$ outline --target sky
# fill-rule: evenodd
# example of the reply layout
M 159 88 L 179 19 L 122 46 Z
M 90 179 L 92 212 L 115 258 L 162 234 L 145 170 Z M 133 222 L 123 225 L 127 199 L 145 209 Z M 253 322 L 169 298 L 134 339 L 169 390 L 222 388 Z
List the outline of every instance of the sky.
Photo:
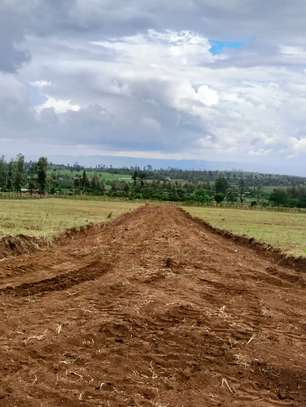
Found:
M 9 157 L 20 152 L 28 156 L 41 155 L 71 157 L 111 156 L 143 158 L 147 160 L 179 160 L 234 162 L 239 167 L 254 165 L 257 169 L 271 167 L 270 171 L 306 175 L 306 0 L 170 0 L 160 0 L 0 0 L 0 152 Z

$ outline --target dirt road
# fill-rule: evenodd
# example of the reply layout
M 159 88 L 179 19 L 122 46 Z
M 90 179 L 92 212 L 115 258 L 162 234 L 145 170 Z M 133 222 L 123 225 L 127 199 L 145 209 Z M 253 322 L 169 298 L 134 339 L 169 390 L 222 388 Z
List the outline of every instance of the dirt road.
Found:
M 145 206 L 123 216 L 102 228 L 97 228 L 78 234 L 57 246 L 33 254 L 4 259 L 0 263 L 0 381 L 0 406 L 46 407 L 71 406 L 144 406 L 167 407 L 230 406 L 252 407 L 285 406 L 306 406 L 306 272 L 285 268 L 247 248 L 215 234 L 173 206 Z

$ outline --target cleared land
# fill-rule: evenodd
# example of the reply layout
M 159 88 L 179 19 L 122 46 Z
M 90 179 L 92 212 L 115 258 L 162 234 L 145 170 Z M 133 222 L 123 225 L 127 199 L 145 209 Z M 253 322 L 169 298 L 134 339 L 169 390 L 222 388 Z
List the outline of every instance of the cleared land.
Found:
M 183 207 L 194 216 L 201 218 L 212 225 L 219 228 L 230 231 L 236 234 L 250 236 L 262 242 L 265 242 L 275 247 L 280 248 L 285 252 L 297 256 L 306 256 L 306 213 L 279 212 L 275 211 L 248 210 L 221 208 L 187 207 Z
M 139 204 L 133 202 L 117 201 L 60 199 L 51 198 L 49 199 L 13 200 L 0 200 L 0 236 L 22 234 L 39 237 L 51 237 L 69 228 L 82 226 L 91 223 L 98 223 L 110 220 L 125 212 L 136 208 Z
M 306 405 L 306 362 L 305 343 L 306 291 L 305 270 L 296 271 L 279 265 L 272 259 L 215 234 L 172 205 L 156 206 L 149 205 L 122 216 L 101 228 L 94 228 L 74 234 L 58 245 L 30 255 L 4 259 L 0 263 L 0 358 L 0 406 L 11 407 L 107 406 L 124 407 L 132 406 L 177 407 L 221 406 L 252 407 L 290 406 L 301 407 Z
M 96 200 L 84 199 L 85 200 L 51 198 L 49 199 L 19 200 L 0 200 L 0 236 L 23 234 L 33 236 L 51 238 L 69 228 L 77 227 L 92 223 L 98 223 L 111 220 L 121 214 L 137 208 L 140 202 Z M 184 206 L 184 208 L 194 216 L 201 218 L 216 227 L 231 231 L 236 234 L 250 236 L 260 241 L 268 243 L 275 247 L 281 248 L 284 252 L 297 256 L 306 256 L 306 213 L 300 213 L 254 210 L 248 210 L 220 208 L 192 207 Z

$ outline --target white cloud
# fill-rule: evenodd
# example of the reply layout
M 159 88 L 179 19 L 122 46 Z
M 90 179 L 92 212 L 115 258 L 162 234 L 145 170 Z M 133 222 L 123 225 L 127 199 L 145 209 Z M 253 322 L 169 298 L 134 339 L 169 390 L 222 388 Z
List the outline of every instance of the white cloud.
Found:
M 71 100 L 67 99 L 57 99 L 52 97 L 48 97 L 46 101 L 42 104 L 36 107 L 36 111 L 40 113 L 44 110 L 47 109 L 54 109 L 55 112 L 60 114 L 61 113 L 65 113 L 69 111 L 75 111 L 75 112 L 80 110 L 80 106 L 71 102 Z

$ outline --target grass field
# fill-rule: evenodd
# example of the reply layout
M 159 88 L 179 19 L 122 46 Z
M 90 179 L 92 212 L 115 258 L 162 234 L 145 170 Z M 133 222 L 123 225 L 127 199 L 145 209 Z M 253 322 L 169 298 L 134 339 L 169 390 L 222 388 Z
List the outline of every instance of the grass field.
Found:
M 278 212 L 258 210 L 249 210 L 221 208 L 185 207 L 183 208 L 192 214 L 192 215 L 203 219 L 212 225 L 222 229 L 228 230 L 236 234 L 253 237 L 260 241 L 268 243 L 275 247 L 279 247 L 288 254 L 292 254 L 298 256 L 306 256 L 306 213 Z
M 97 223 L 114 218 L 123 213 L 136 208 L 141 204 L 137 203 L 120 201 L 96 201 L 68 199 L 62 199 L 50 198 L 52 199 L 4 200 L 0 200 L 0 236 L 23 234 L 37 236 L 51 237 L 68 228 L 84 225 L 92 222 Z

